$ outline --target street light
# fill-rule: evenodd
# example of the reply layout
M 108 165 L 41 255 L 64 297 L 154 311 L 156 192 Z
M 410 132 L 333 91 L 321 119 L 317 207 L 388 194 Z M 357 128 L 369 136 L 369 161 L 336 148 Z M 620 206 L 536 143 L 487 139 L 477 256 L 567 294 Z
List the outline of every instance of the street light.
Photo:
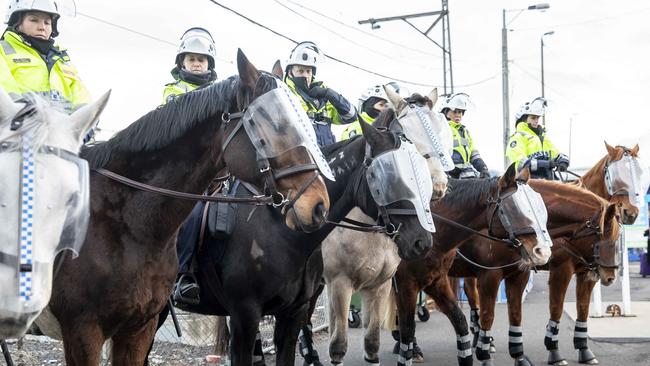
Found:
M 554 34 L 554 31 L 548 31 L 543 34 L 540 38 L 541 60 L 541 83 L 542 91 L 541 95 L 544 99 L 545 95 L 544 66 L 544 38 L 545 36 L 549 36 Z
M 503 91 L 502 89 L 503 97 L 503 145 L 504 169 L 507 168 L 508 162 L 507 158 L 505 154 L 510 133 L 509 128 L 509 78 L 508 61 L 507 38 L 507 26 L 511 23 L 525 10 L 545 10 L 550 8 L 549 3 L 542 3 L 538 4 L 532 5 L 525 9 L 503 9 L 502 12 L 503 16 L 502 39 L 502 79 Z M 509 22 L 506 22 L 506 12 L 519 11 Z

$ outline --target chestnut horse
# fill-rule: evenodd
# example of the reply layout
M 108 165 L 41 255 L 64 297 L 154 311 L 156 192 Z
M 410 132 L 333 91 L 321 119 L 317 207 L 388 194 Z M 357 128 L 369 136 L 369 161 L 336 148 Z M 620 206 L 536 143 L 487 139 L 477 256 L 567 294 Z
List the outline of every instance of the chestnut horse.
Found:
M 591 258 L 594 246 L 600 246 L 602 261 L 610 261 L 619 232 L 615 206 L 590 192 L 581 188 L 556 182 L 532 180 L 528 182 L 534 190 L 540 193 L 547 207 L 549 216 L 548 225 L 554 244 L 549 265 L 537 267 L 542 269 L 550 268 L 551 303 L 563 304 L 564 292 L 559 298 L 553 290 L 568 283 L 574 272 L 575 268 L 568 268 L 562 263 L 571 262 L 572 257 L 577 263 L 582 258 Z M 481 361 L 481 365 L 491 365 L 490 352 L 491 337 L 490 332 L 494 317 L 494 310 L 500 281 L 505 278 L 509 312 L 510 332 L 509 351 L 517 366 L 523 366 L 532 364 L 524 353 L 523 348 L 521 320 L 522 316 L 522 296 L 530 274 L 529 267 L 520 266 L 520 255 L 504 247 L 492 246 L 488 242 L 479 238 L 473 238 L 459 247 L 458 255 L 462 257 L 455 260 L 448 275 L 458 277 L 476 277 L 478 281 L 480 307 L 479 326 L 476 325 L 477 309 L 475 304 L 476 292 L 470 292 L 471 320 L 475 339 L 477 359 Z M 611 283 L 615 277 L 615 272 L 603 268 L 597 274 Z M 578 275 L 579 282 L 591 274 L 586 268 L 584 273 Z M 579 299 L 585 294 L 584 288 L 578 286 Z M 590 291 L 586 295 L 589 300 Z
M 467 230 L 461 230 L 446 221 L 436 220 L 437 231 L 434 235 L 434 248 L 422 259 L 401 262 L 395 275 L 400 340 L 398 360 L 398 366 L 411 365 L 415 338 L 415 312 L 418 292 L 424 289 L 436 302 L 441 311 L 449 318 L 456 332 L 459 365 L 472 365 L 471 339 L 465 317 L 456 302 L 456 297 L 450 285 L 447 273 L 452 263 L 457 247 L 475 234 Z M 521 241 L 526 249 L 525 253 L 538 265 L 546 263 L 550 256 L 550 243 L 530 231 L 507 232 L 501 219 L 512 222 L 518 218 L 506 216 L 494 217 L 496 211 L 502 209 L 501 205 L 505 196 L 521 185 L 528 181 L 529 173 L 527 168 L 516 175 L 513 164 L 499 180 L 489 179 L 449 180 L 450 192 L 443 198 L 430 204 L 433 212 L 456 222 L 462 222 L 470 228 L 476 230 L 490 229 L 492 236 L 514 240 L 521 253 Z M 506 245 L 502 240 L 495 245 Z M 538 216 L 546 212 L 536 212 Z
M 550 317 L 545 344 L 549 353 L 549 362 L 558 365 L 566 365 L 566 360 L 560 356 L 557 339 L 565 294 L 571 277 L 575 273 L 577 277 L 576 289 L 577 315 L 574 342 L 574 346 L 578 351 L 578 360 L 583 363 L 594 364 L 598 361 L 587 345 L 587 322 L 589 311 L 591 292 L 599 278 L 604 285 L 611 285 L 616 277 L 616 265 L 609 267 L 594 257 L 593 246 L 595 241 L 592 236 L 591 240 L 580 240 L 584 246 L 580 247 L 573 243 L 580 250 L 574 256 L 566 248 L 554 247 L 552 260 L 549 264 L 551 272 L 550 291 Z M 594 165 L 577 183 L 602 198 L 606 199 L 617 207 L 621 221 L 626 224 L 634 223 L 640 209 L 631 202 L 627 193 L 610 195 L 606 186 L 605 173 L 608 166 L 628 155 L 636 160 L 639 149 L 638 145 L 631 149 L 622 146 L 612 147 L 606 143 L 607 154 Z M 466 278 L 464 284 L 471 310 L 472 331 L 479 332 L 479 312 L 477 305 L 479 296 L 475 278 Z M 510 273 L 510 285 L 516 287 L 512 291 L 512 296 L 520 299 L 529 275 Z M 609 255 L 608 262 L 613 263 L 611 256 L 617 247 L 610 247 L 609 251 L 601 251 L 600 255 Z M 558 245 L 567 245 L 566 239 L 558 241 Z M 523 355 L 523 346 L 521 352 L 514 352 L 520 359 Z M 612 233 L 620 231 L 616 228 L 612 228 Z M 481 314 L 485 313 L 481 305 Z M 507 291 L 508 300 L 511 292 Z M 608 228 L 607 224 L 600 228 Z M 481 287 L 481 295 L 485 291 Z M 487 313 L 494 315 L 489 309 Z M 491 320 L 484 324 L 492 324 Z M 485 329 L 481 320 L 481 328 Z M 460 250 L 464 255 L 466 250 Z M 504 257 L 503 262 L 508 262 Z M 474 271 L 480 270 L 474 267 Z M 481 298 L 481 304 L 485 303 Z M 507 288 L 509 283 L 506 279 Z
M 91 219 L 85 244 L 76 260 L 65 256 L 55 280 L 49 309 L 54 317 L 37 323 L 46 334 L 55 332 L 59 326 L 64 344 L 66 363 L 70 366 L 97 366 L 100 361 L 101 348 L 106 340 L 112 339 L 112 365 L 142 365 L 155 332 L 158 314 L 167 302 L 178 270 L 178 262 L 175 245 L 177 230 L 194 206 L 194 202 L 137 190 L 95 173 L 91 177 Z M 237 57 L 238 75 L 181 96 L 149 113 L 108 141 L 91 147 L 82 153 L 93 169 L 104 168 L 143 183 L 172 190 L 199 194 L 205 190 L 221 168 L 228 166 L 233 174 L 259 185 L 264 176 L 257 166 L 257 152 L 248 136 L 229 121 L 228 116 L 244 110 L 259 97 L 279 87 L 280 81 L 270 74 L 259 72 L 239 50 Z M 305 191 L 286 216 L 287 225 L 294 227 L 319 227 L 325 220 L 314 213 L 330 209 L 325 183 L 312 170 L 286 175 L 275 182 L 276 189 L 286 197 L 291 192 Z M 271 171 L 313 163 L 312 157 L 303 148 L 270 160 Z

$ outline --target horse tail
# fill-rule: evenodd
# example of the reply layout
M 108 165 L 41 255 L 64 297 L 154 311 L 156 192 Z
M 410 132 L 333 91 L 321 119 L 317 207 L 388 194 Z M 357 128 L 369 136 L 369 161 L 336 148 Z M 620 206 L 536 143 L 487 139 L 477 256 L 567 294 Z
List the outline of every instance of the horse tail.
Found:
M 218 316 L 216 320 L 215 329 L 215 344 L 214 353 L 217 355 L 225 356 L 229 355 L 228 348 L 230 339 L 230 335 L 227 322 L 227 317 L 223 316 Z
M 388 303 L 386 307 L 385 318 L 384 316 L 383 327 L 384 329 L 393 330 L 398 329 L 397 322 L 397 309 L 395 287 L 391 286 L 390 294 L 388 298 Z

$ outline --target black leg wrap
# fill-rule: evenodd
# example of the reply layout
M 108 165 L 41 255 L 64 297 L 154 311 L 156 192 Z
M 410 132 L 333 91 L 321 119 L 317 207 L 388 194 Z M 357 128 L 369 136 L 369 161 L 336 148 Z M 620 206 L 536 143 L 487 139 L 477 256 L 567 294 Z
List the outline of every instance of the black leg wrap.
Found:
M 514 365 L 517 366 L 532 366 L 536 365 L 526 356 L 524 355 L 516 359 Z
M 488 360 L 491 358 L 489 351 L 490 343 L 492 338 L 489 331 L 483 330 L 481 329 L 479 332 L 479 338 L 476 349 L 476 353 L 477 359 L 481 361 Z
M 399 330 L 392 330 L 391 333 L 392 336 L 395 341 L 399 342 L 400 340 L 400 335 Z
M 509 353 L 511 357 L 517 359 L 524 355 L 523 342 L 523 330 L 521 326 L 510 326 L 509 331 L 509 344 L 508 342 Z
M 546 335 L 544 339 L 544 343 L 548 351 L 557 350 L 558 348 L 558 343 L 559 323 L 549 319 L 546 329 Z
M 261 335 L 258 330 L 255 342 L 253 353 L 253 365 L 256 366 L 264 366 L 265 364 L 264 355 L 262 346 Z
M 479 310 L 477 309 L 471 309 L 470 312 L 470 330 L 472 334 L 476 334 L 478 333 L 480 328 L 479 325 Z
M 398 341 L 397 340 L 393 348 L 393 354 L 399 354 L 400 346 L 400 342 Z
M 413 352 L 413 343 L 408 344 L 400 343 L 399 348 L 398 359 L 398 363 L 397 361 L 398 366 L 412 366 Z
M 468 366 L 473 364 L 472 351 L 471 346 L 471 342 L 472 336 L 469 334 L 465 334 L 467 335 L 459 336 L 457 334 L 457 348 L 458 354 L 457 356 L 459 365 L 464 366 Z
M 417 340 L 415 336 L 413 339 L 413 358 L 418 359 L 418 358 L 422 360 L 424 357 L 423 358 L 423 353 L 421 349 L 417 343 Z
M 585 322 L 576 321 L 574 332 L 574 339 L 573 337 L 574 348 L 578 350 L 588 348 L 587 341 L 588 334 L 587 323 Z
M 307 325 L 302 327 L 299 336 L 299 350 L 301 355 L 304 359 L 304 365 L 306 366 L 314 364 L 315 365 L 321 365 L 319 358 L 318 352 L 314 349 L 313 344 L 313 340 L 312 336 L 311 325 Z

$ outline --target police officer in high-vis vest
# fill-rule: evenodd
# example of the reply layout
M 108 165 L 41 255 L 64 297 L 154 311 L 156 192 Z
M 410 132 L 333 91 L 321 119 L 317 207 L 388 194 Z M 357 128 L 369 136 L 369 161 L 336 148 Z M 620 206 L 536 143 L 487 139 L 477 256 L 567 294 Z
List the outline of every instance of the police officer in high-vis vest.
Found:
M 302 106 L 314 125 L 319 146 L 325 146 L 336 142 L 331 129 L 331 124 L 348 124 L 357 121 L 357 112 L 355 107 L 345 98 L 335 91 L 329 88 L 321 81 L 314 81 L 319 61 L 322 56 L 317 46 L 312 42 L 301 42 L 292 50 L 286 65 L 284 81 L 293 92 L 300 98 Z
M 389 108 L 389 101 L 382 85 L 375 85 L 370 87 L 360 96 L 358 106 L 359 118 L 369 124 L 372 124 L 381 112 Z M 354 136 L 362 133 L 360 122 L 357 121 L 347 126 L 341 135 L 341 140 L 352 138 Z M 394 83 L 389 83 L 390 87 L 395 87 L 398 85 Z
M 0 39 L 0 86 L 15 99 L 26 92 L 34 92 L 54 102 L 60 103 L 66 111 L 70 113 L 81 106 L 90 102 L 90 94 L 82 82 L 65 49 L 56 44 L 54 38 L 58 36 L 58 22 L 60 15 L 56 2 L 51 0 L 10 0 L 6 20 L 7 28 Z
M 214 41 L 211 35 L 206 29 L 198 27 L 194 27 L 187 30 L 181 38 L 181 42 L 175 58 L 176 66 L 170 71 L 175 81 L 166 85 L 163 94 L 163 105 L 177 96 L 186 93 L 204 85 L 211 83 L 217 79 L 215 68 L 216 49 Z
M 516 122 L 516 132 L 510 137 L 506 151 L 506 157 L 520 169 L 529 161 L 531 174 L 532 178 L 550 179 L 554 179 L 553 170 L 566 171 L 569 165 L 569 158 L 558 151 L 546 135 L 544 126 L 539 124 L 540 117 L 544 116 L 547 103 L 544 98 L 538 97 L 531 102 L 527 102 L 521 106 L 515 116 Z
M 456 168 L 448 173 L 450 177 L 458 179 L 478 178 L 484 178 L 489 177 L 488 167 L 481 157 L 473 142 L 472 138 L 467 129 L 461 122 L 466 112 L 473 104 L 466 93 L 456 93 L 443 97 L 442 103 L 439 110 L 447 119 L 453 135 L 453 150 L 452 159 Z

